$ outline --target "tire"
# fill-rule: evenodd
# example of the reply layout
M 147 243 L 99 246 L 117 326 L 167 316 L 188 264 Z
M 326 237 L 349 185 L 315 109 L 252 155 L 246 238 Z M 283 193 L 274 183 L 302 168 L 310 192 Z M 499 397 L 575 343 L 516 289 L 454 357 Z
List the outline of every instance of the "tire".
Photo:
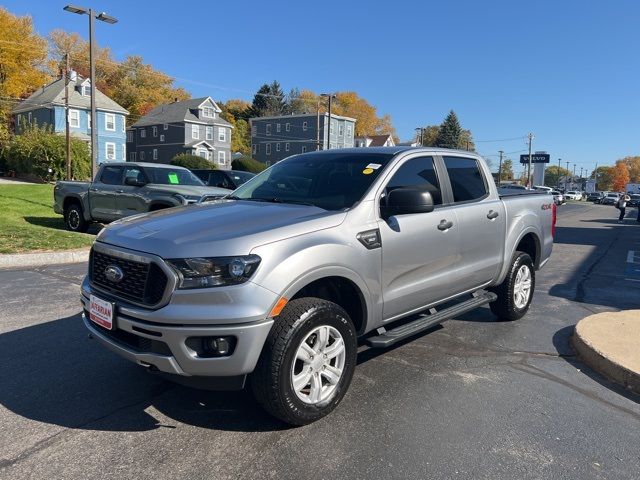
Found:
M 490 303 L 491 310 L 499 319 L 511 321 L 520 319 L 526 314 L 530 306 L 535 288 L 535 271 L 532 259 L 527 253 L 516 251 L 513 256 L 507 275 L 503 283 L 491 289 L 498 297 L 496 301 Z M 526 301 L 523 301 L 523 297 L 516 290 L 519 277 L 518 276 L 519 272 L 525 277 L 524 269 L 528 270 L 528 277 L 530 280 L 528 293 L 525 294 L 523 290 L 519 289 L 521 293 L 526 295 Z
M 355 328 L 347 313 L 339 305 L 317 298 L 309 297 L 291 300 L 276 319 L 267 339 L 255 370 L 250 380 L 254 396 L 266 411 L 275 417 L 291 425 L 299 426 L 314 422 L 330 413 L 343 398 L 350 384 L 355 369 L 357 353 L 357 342 Z M 326 360 L 327 354 L 320 358 L 319 353 L 326 351 L 330 356 L 340 350 L 338 336 L 342 339 L 344 348 L 341 354 Z M 322 342 L 320 330 L 329 338 L 324 349 L 320 348 Z M 294 387 L 294 374 L 303 387 L 297 391 Z M 299 354 L 306 358 L 310 362 L 297 358 Z M 314 382 L 319 382 L 320 387 L 314 389 Z M 337 378 L 335 373 L 339 369 L 341 373 Z M 312 398 L 317 393 L 321 398 Z M 334 377 L 332 383 L 328 376 Z M 309 380 L 305 384 L 306 374 Z
M 84 218 L 82 207 L 77 203 L 70 203 L 66 208 L 64 213 L 64 217 L 66 228 L 70 231 L 84 233 L 88 230 L 89 224 Z

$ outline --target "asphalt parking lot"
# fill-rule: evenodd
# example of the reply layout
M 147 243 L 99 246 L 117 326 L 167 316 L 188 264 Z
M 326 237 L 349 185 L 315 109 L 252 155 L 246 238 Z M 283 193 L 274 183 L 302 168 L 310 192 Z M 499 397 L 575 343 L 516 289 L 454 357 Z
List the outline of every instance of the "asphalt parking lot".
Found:
M 582 365 L 574 356 L 568 341 L 576 321 L 592 313 L 640 306 L 640 276 L 627 268 L 628 251 L 640 251 L 640 225 L 635 222 L 635 209 L 629 209 L 627 223 L 617 224 L 617 209 L 578 202 L 561 207 L 553 256 L 548 266 L 538 273 L 534 303 L 528 316 L 518 322 L 495 322 L 487 307 L 465 315 L 383 353 L 362 348 L 352 388 L 336 411 L 313 425 L 291 429 L 264 414 L 247 392 L 221 393 L 194 390 L 171 384 L 118 357 L 88 339 L 80 319 L 79 287 L 86 265 L 70 265 L 0 272 L 0 477 L 8 479 L 38 478 L 197 479 L 258 478 L 296 479 L 483 478 L 637 479 L 640 471 L 640 398 L 619 388 Z

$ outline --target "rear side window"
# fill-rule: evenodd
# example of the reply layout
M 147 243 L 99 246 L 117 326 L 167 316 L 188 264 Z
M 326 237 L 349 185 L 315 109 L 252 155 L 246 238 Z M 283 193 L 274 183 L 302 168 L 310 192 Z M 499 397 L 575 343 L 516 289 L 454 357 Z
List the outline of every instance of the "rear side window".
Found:
M 435 169 L 433 157 L 427 157 L 419 157 L 413 158 L 405 162 L 396 172 L 387 184 L 386 189 L 387 194 L 391 191 L 397 188 L 411 186 L 421 186 L 426 187 L 433 197 L 434 206 L 442 204 L 442 197 L 440 187 Z
M 114 185 L 118 185 L 122 184 L 123 167 L 119 166 L 105 166 L 101 175 L 100 182 L 104 184 Z
M 463 202 L 476 200 L 482 198 L 488 193 L 487 188 L 478 163 L 477 159 L 459 157 L 445 156 L 443 158 L 450 180 L 454 198 L 454 202 Z

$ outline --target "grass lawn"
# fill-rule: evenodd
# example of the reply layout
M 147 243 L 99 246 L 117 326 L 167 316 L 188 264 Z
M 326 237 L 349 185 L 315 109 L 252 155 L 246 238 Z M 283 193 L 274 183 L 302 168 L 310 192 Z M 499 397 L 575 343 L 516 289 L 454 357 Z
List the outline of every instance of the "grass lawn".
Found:
M 48 184 L 20 185 L 11 185 L 1 184 L 0 189 L 0 254 L 63 250 L 85 247 L 91 245 L 95 237 L 90 234 L 83 234 L 66 231 L 62 216 L 53 212 L 53 185 Z

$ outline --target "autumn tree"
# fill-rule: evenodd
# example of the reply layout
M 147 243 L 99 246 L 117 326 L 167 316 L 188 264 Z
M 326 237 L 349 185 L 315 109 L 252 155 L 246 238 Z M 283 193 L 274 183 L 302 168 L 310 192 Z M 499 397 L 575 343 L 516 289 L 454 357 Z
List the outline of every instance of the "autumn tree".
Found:
M 251 143 L 250 130 L 248 121 L 251 104 L 243 100 L 237 99 L 231 99 L 225 103 L 220 101 L 216 102 L 222 110 L 221 117 L 229 122 L 233 127 L 231 137 L 231 149 L 232 153 L 240 152 L 245 155 L 250 155 L 251 149 Z
M 510 159 L 505 159 L 502 163 L 502 167 L 500 172 L 500 181 L 506 181 L 514 179 L 513 165 L 513 161 Z
M 619 192 L 626 192 L 626 186 L 630 180 L 629 170 L 627 164 L 622 161 L 618 161 L 613 168 L 613 181 L 612 187 L 614 191 Z
M 545 176 L 544 181 L 545 185 L 551 187 L 555 187 L 559 185 L 561 179 L 571 177 L 571 172 L 565 168 L 553 165 L 549 166 L 545 169 Z
M 0 121 L 4 121 L 6 116 L 17 102 L 17 98 L 24 98 L 43 85 L 50 79 L 46 72 L 47 48 L 46 40 L 40 36 L 34 31 L 32 18 L 28 16 L 21 17 L 13 15 L 4 8 L 0 7 L 0 117 Z
M 635 183 L 640 183 L 640 156 L 631 156 L 623 158 L 619 161 L 622 162 L 627 166 L 629 173 L 630 178 L 630 182 Z
M 613 187 L 614 167 L 606 166 L 601 166 L 594 170 L 592 174 L 596 180 L 596 189 L 599 191 L 610 191 Z

